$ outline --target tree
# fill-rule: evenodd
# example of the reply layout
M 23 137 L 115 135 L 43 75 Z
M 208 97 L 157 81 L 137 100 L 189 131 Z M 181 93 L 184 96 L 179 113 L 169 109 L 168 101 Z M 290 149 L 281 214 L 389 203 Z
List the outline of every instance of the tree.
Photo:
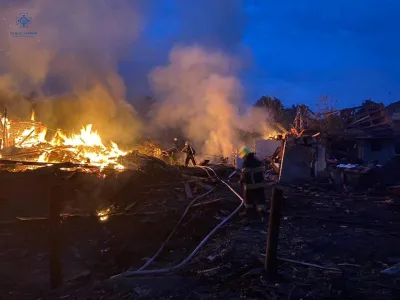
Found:
M 281 100 L 275 97 L 273 98 L 269 96 L 262 96 L 259 100 L 258 99 L 254 105 L 256 107 L 263 107 L 269 109 L 274 112 L 282 112 L 284 108 L 284 107 Z
M 376 102 L 369 98 L 370 99 L 367 99 L 363 101 L 361 106 L 365 108 L 374 107 L 383 105 L 383 103 L 380 103 Z
M 316 106 L 317 110 L 317 114 L 320 118 L 321 117 L 325 114 L 332 112 L 336 110 L 337 101 L 331 97 L 330 97 L 326 95 L 321 95 L 317 102 Z
M 262 96 L 254 105 L 254 107 L 263 108 L 264 108 L 270 112 L 273 116 L 277 122 L 280 122 L 284 116 L 284 107 L 281 100 L 275 97 L 273 98 L 269 96 Z
M 333 98 L 326 95 L 321 95 L 317 102 L 317 123 L 320 131 L 328 132 L 338 130 L 343 128 L 343 121 L 340 116 L 336 109 L 337 101 Z

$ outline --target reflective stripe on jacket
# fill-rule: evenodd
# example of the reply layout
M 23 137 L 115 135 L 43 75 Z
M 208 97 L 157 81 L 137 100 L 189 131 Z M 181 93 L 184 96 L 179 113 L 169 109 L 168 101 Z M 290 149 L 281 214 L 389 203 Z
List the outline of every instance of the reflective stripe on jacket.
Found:
M 259 160 L 254 155 L 248 155 L 245 159 L 243 163 L 242 173 L 241 177 L 241 181 L 245 190 L 249 190 L 256 189 L 264 187 L 264 168 Z
M 264 167 L 259 167 L 255 168 L 242 168 L 242 172 L 245 173 L 252 172 L 256 172 L 260 171 L 262 172 L 264 171 Z
M 252 168 L 246 167 L 242 169 L 241 183 L 242 181 L 243 185 L 244 190 L 250 190 L 254 189 L 263 188 L 264 186 L 264 168 L 262 167 L 258 167 Z
M 244 186 L 244 190 L 250 190 L 254 189 L 263 188 L 265 185 L 264 182 L 261 183 L 248 184 L 244 183 L 243 188 Z

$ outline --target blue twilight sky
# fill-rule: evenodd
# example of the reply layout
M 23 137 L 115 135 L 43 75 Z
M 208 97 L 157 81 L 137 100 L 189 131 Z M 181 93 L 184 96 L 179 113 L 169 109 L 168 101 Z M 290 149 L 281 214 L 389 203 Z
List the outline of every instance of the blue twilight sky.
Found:
M 305 103 L 313 107 L 320 95 L 326 95 L 336 100 L 339 107 L 357 106 L 361 101 L 368 98 L 388 104 L 400 100 L 400 23 L 397 18 L 400 14 L 400 1 L 392 0 L 285 0 L 279 1 L 261 0 L 164 0 L 146 10 L 147 22 L 142 36 L 133 48 L 133 58 L 124 62 L 121 68 L 122 73 L 136 80 L 136 84 L 130 87 L 130 94 L 146 93 L 146 79 L 142 76 L 154 66 L 166 63 L 168 52 L 175 43 L 194 43 L 220 49 L 243 57 L 245 64 L 240 76 L 246 91 L 246 98 L 249 103 L 253 102 L 263 95 L 280 97 L 286 105 Z

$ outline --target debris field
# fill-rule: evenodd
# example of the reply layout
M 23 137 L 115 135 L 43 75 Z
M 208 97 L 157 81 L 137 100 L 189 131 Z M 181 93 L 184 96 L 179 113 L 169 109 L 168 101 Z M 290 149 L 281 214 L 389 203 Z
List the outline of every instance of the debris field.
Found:
M 137 270 L 156 253 L 180 219 L 187 207 L 196 197 L 206 194 L 191 207 L 160 254 L 147 269 L 158 269 L 179 265 L 211 231 L 240 205 L 240 200 L 213 175 L 201 168 L 187 168 L 171 166 L 155 158 L 137 155 L 132 161 L 141 166 L 135 170 L 118 171 L 105 169 L 57 168 L 53 166 L 13 173 L 9 168 L 0 170 L 2 194 L 0 198 L 0 294 L 3 299 L 269 299 L 396 299 L 400 297 L 398 274 L 381 274 L 383 270 L 400 263 L 400 243 L 399 200 L 398 196 L 375 192 L 337 190 L 327 183 L 313 182 L 296 185 L 280 185 L 285 197 L 282 215 L 279 242 L 279 277 L 267 280 L 264 267 L 268 218 L 249 220 L 237 214 L 212 236 L 187 264 L 174 272 L 131 277 L 115 276 L 128 270 Z M 60 232 L 63 284 L 54 290 L 50 289 L 48 215 L 50 198 L 58 194 L 62 205 L 62 223 Z M 221 179 L 226 179 L 233 169 L 223 165 L 212 166 Z M 266 190 L 268 205 L 272 188 L 278 184 L 270 181 Z M 237 191 L 241 189 L 233 177 L 229 184 Z M 51 191 L 54 186 L 60 187 L 57 194 Z

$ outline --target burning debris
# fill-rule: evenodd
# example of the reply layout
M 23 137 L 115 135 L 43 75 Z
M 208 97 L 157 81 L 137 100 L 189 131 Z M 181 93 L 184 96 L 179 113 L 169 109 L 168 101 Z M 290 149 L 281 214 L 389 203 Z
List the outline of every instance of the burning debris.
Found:
M 97 212 L 97 216 L 98 216 L 100 221 L 102 222 L 106 222 L 108 220 L 109 216 L 112 212 L 112 208 L 110 206 L 110 208 L 103 210 L 101 210 Z
M 117 144 L 112 141 L 107 145 L 104 144 L 98 132 L 92 129 L 92 124 L 88 124 L 82 127 L 79 133 L 69 133 L 60 129 L 54 130 L 49 128 L 44 124 L 35 120 L 35 113 L 32 111 L 31 121 L 22 121 L 8 118 L 6 111 L 1 117 L 1 158 L 11 160 L 29 161 L 45 163 L 61 163 L 86 164 L 102 168 L 106 167 L 118 169 L 125 168 L 118 162 L 118 158 L 127 154 L 127 152 L 120 150 Z

